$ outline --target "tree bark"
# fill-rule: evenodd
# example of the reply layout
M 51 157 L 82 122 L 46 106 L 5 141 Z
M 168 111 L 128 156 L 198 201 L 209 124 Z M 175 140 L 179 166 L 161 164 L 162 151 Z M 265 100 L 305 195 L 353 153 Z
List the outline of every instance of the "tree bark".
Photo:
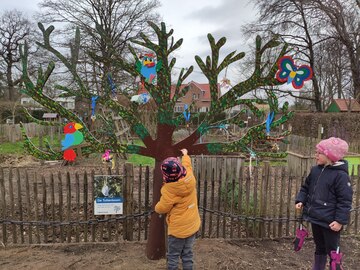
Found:
M 158 260 L 165 257 L 166 254 L 165 235 L 164 215 L 160 215 L 154 212 L 151 216 L 149 232 L 148 239 L 146 247 L 146 255 L 148 259 L 153 260 Z M 155 163 L 154 175 L 153 190 L 153 198 L 152 209 L 154 209 L 156 204 L 160 199 L 161 195 L 160 190 L 162 186 L 162 174 L 160 169 L 161 161 L 156 160 Z

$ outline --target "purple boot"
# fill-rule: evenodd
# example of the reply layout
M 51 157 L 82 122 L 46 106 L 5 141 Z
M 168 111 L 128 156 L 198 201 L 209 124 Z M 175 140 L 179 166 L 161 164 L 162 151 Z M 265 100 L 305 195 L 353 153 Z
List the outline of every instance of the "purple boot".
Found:
M 315 254 L 314 262 L 312 270 L 325 270 L 325 268 L 327 260 L 327 255 L 319 255 Z

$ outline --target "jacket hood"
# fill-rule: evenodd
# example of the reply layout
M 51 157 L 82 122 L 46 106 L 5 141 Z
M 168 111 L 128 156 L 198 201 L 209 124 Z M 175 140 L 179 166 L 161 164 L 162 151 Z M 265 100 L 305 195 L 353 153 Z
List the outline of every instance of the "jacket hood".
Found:
M 188 173 L 183 177 L 178 180 L 179 181 L 174 182 L 170 182 L 166 184 L 167 186 L 167 190 L 171 193 L 176 195 L 177 196 L 183 197 L 189 195 L 195 189 L 196 185 L 195 179 L 192 173 Z
M 332 164 L 333 165 L 328 165 L 327 168 L 333 170 L 340 170 L 345 172 L 348 173 L 348 162 L 345 160 L 342 160 L 338 161 Z

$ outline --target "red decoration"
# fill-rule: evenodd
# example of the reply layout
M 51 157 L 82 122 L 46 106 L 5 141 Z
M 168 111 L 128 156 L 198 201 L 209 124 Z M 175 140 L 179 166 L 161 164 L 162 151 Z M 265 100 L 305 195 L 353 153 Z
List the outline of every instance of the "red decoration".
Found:
M 63 156 L 64 160 L 70 161 L 74 161 L 76 157 L 76 154 L 74 150 L 72 149 L 68 149 L 64 151 Z

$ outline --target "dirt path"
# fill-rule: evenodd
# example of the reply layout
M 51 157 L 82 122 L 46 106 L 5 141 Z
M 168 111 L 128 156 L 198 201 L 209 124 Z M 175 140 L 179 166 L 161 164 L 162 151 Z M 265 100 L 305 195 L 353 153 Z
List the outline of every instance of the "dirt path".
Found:
M 27 247 L 9 247 L 0 249 L 0 269 L 34 269 L 38 270 L 67 269 L 128 269 L 135 270 L 166 269 L 166 259 L 155 261 L 148 260 L 145 255 L 145 242 L 120 242 L 122 243 L 88 244 L 80 244 L 62 245 L 58 244 Z M 286 240 L 274 241 L 270 240 L 258 241 L 242 241 L 215 239 L 197 239 L 195 245 L 195 269 L 226 269 L 269 270 L 273 269 L 282 270 L 300 270 L 311 269 L 311 264 L 314 246 L 311 240 L 306 241 L 302 251 L 295 253 L 292 249 L 292 240 Z M 345 238 L 342 247 L 345 255 L 344 262 L 344 270 L 355 270 L 360 269 L 360 238 Z

